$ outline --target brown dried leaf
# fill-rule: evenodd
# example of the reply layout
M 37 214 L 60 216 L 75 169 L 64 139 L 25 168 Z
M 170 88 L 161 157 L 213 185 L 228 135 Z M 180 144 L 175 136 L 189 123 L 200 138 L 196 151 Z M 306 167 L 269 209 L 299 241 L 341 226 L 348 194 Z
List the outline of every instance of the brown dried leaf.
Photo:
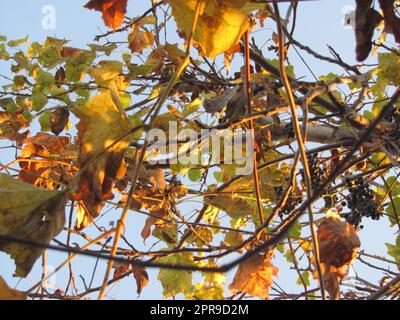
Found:
M 353 226 L 342 220 L 339 217 L 331 216 L 322 220 L 319 225 L 317 233 L 319 244 L 320 258 L 321 262 L 332 265 L 339 268 L 352 262 L 361 244 L 356 231 Z
M 64 129 L 68 122 L 70 113 L 69 114 L 69 110 L 65 107 L 58 107 L 52 112 L 51 113 L 51 130 L 55 135 L 59 135 Z
M 3 300 L 24 300 L 27 298 L 27 294 L 23 292 L 10 288 L 2 277 L 0 275 L 0 301 Z
M 234 294 L 241 292 L 246 293 L 252 296 L 259 297 L 265 299 L 269 299 L 269 290 L 273 282 L 272 276 L 277 276 L 279 269 L 274 266 L 270 261 L 270 256 L 266 257 L 259 255 L 254 255 L 254 256 L 240 264 L 234 278 L 232 283 L 229 286 L 229 290 Z
M 338 300 L 340 297 L 340 281 L 347 275 L 349 267 L 356 256 L 356 254 L 361 244 L 356 231 L 353 226 L 344 221 L 341 221 L 340 217 L 331 215 L 323 219 L 318 226 L 317 235 L 319 243 L 319 250 L 321 266 L 325 285 L 331 300 Z M 314 271 L 314 277 L 317 278 L 317 273 Z
M 151 230 L 152 226 L 156 224 L 160 219 L 168 217 L 168 211 L 165 209 L 160 209 L 162 210 L 154 211 L 150 212 L 151 215 L 146 219 L 145 224 L 141 232 L 141 235 L 144 241 L 145 240 L 151 235 Z M 163 221 L 165 220 L 160 220 Z
M 137 287 L 137 292 L 139 296 L 144 288 L 148 285 L 149 279 L 148 273 L 144 267 L 136 266 L 137 267 L 133 267 L 133 271 L 134 277 L 136 281 Z

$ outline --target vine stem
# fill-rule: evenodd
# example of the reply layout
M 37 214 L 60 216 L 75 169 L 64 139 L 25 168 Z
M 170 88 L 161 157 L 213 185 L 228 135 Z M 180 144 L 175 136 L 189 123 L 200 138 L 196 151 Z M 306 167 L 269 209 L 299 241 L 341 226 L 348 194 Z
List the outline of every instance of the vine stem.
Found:
M 180 66 L 170 81 L 167 87 L 155 105 L 154 112 L 149 121 L 148 128 L 152 128 L 153 123 L 159 112 L 163 104 L 167 99 L 174 85 L 190 62 L 190 48 L 192 44 L 192 41 L 198 19 L 204 0 L 197 0 L 191 32 L 189 37 L 185 54 L 185 57 Z M 141 164 L 143 163 L 144 157 L 148 144 L 148 139 L 146 139 L 135 167 L 135 173 L 131 180 L 131 186 L 129 190 L 126 202 L 116 228 L 113 246 L 111 252 L 111 257 L 115 257 L 117 250 L 119 241 L 123 232 L 125 223 L 132 201 L 136 186 Z M 101 300 L 105 297 L 106 290 L 113 265 L 113 260 L 109 259 L 103 282 L 97 299 Z
M 281 77 L 289 102 L 293 124 L 295 131 L 301 159 L 305 175 L 307 198 L 309 201 L 312 197 L 312 190 L 310 169 L 308 165 L 307 156 L 296 111 L 297 108 L 292 88 L 285 69 L 285 61 L 286 55 L 285 51 L 283 30 L 278 5 L 276 0 L 274 0 L 273 5 L 275 13 L 279 39 L 278 41 L 279 51 L 279 64 Z M 319 250 L 319 244 L 315 229 L 311 202 L 308 206 L 308 215 L 313 247 L 313 252 L 320 286 L 321 296 L 323 300 L 326 300 L 324 281 L 320 263 Z

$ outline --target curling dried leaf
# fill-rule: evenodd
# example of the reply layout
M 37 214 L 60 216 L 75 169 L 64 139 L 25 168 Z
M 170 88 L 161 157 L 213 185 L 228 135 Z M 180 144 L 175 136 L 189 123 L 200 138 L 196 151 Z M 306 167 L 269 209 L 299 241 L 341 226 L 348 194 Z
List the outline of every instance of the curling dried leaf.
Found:
M 148 285 L 149 279 L 148 273 L 144 267 L 136 266 L 137 267 L 133 267 L 133 274 L 136 281 L 137 287 L 137 294 L 140 295 L 143 289 Z
M 269 299 L 269 291 L 272 284 L 273 283 L 272 276 L 277 276 L 279 269 L 274 266 L 270 261 L 270 256 L 266 257 L 261 255 L 255 255 L 240 264 L 234 278 L 232 283 L 229 285 L 229 289 L 234 295 L 240 292 L 249 294 L 249 295 L 265 299 Z
M 360 246 L 360 241 L 356 231 L 353 226 L 344 221 L 341 221 L 340 217 L 331 215 L 321 221 L 318 227 L 317 235 L 319 243 L 319 251 L 322 271 L 325 285 L 331 300 L 338 300 L 340 297 L 340 281 L 347 275 L 349 267 L 356 256 L 356 254 Z M 317 273 L 315 272 L 313 277 L 317 278 Z
M 0 235 L 27 240 L 44 244 L 49 244 L 52 239 L 57 236 L 64 226 L 65 222 L 64 208 L 66 201 L 66 196 L 65 192 L 53 191 L 35 187 L 27 183 L 19 181 L 5 174 L 0 174 Z M 16 265 L 16 275 L 20 277 L 26 277 L 31 270 L 35 262 L 43 252 L 43 249 L 30 247 L 14 243 L 4 243 L 0 245 L 0 250 L 10 254 L 15 261 Z

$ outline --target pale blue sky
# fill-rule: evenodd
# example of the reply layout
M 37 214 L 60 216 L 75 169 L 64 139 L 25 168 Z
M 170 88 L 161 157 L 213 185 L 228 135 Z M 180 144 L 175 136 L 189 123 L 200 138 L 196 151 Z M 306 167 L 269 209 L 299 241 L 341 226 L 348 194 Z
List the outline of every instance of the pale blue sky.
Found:
M 71 39 L 71 46 L 81 47 L 93 42 L 94 36 L 108 31 L 102 22 L 100 13 L 83 9 L 86 0 L 74 0 L 70 1 L 60 0 L 0 0 L 0 34 L 7 35 L 9 39 L 16 39 L 29 35 L 31 41 L 42 41 L 48 36 Z M 296 39 L 323 54 L 329 55 L 328 44 L 334 48 L 341 55 L 342 59 L 351 64 L 355 62 L 354 55 L 354 39 L 353 30 L 342 28 L 343 10 L 344 6 L 353 6 L 353 0 L 325 0 L 300 4 L 298 15 L 297 27 L 295 35 Z M 365 228 L 360 234 L 363 246 L 368 252 L 382 255 L 386 251 L 385 242 L 394 243 L 394 230 L 388 230 L 386 218 L 378 222 L 365 223 Z M 136 299 L 136 287 L 133 277 L 121 282 L 118 286 L 113 288 L 111 296 L 126 299 Z M 144 289 L 141 298 L 154 299 L 161 297 L 161 287 L 156 278 L 158 270 L 149 270 L 150 278 L 150 285 Z M 41 11 L 44 5 L 53 5 L 56 10 L 56 30 L 43 30 L 42 25 L 42 15 Z M 12 285 L 16 284 L 18 280 L 12 278 L 13 264 L 6 255 L 0 253 L 0 274 Z M 317 75 L 333 72 L 342 73 L 339 69 L 313 59 L 308 56 L 303 56 Z M 151 0 L 129 0 L 128 16 L 140 16 L 149 6 Z M 287 284 L 295 282 L 296 276 L 294 272 L 282 269 L 279 278 L 278 283 L 293 293 L 301 288 Z M 95 262 L 93 259 L 79 258 L 75 263 L 86 279 L 90 278 L 91 271 Z M 130 218 L 127 227 L 130 235 L 137 235 L 138 240 L 136 244 L 143 248 L 139 234 L 143 223 L 143 217 L 137 220 Z M 305 76 L 310 78 L 310 73 L 296 54 L 292 52 L 291 60 L 295 67 L 297 77 Z M 21 281 L 19 288 L 24 289 L 30 287 L 34 280 L 39 279 L 41 270 L 39 261 L 27 280 Z M 377 279 L 374 272 L 357 263 L 356 270 L 361 273 L 368 272 L 367 278 L 376 283 Z M 50 254 L 49 263 L 55 265 L 64 259 L 65 255 L 57 254 Z M 9 64 L 1 60 L 0 65 L 0 74 L 9 75 Z M 103 275 L 103 268 L 99 268 L 95 281 L 99 282 Z M 260 42 L 266 35 L 260 32 L 255 35 Z M 9 155 L 1 153 L 0 161 L 5 162 Z M 68 277 L 65 269 L 59 273 L 59 278 Z M 278 257 L 275 262 L 279 266 L 283 266 L 282 259 Z M 0 85 L 5 84 L 4 79 L 0 79 Z M 273 53 L 266 53 L 268 57 L 272 57 Z M 239 65 L 233 65 L 233 69 L 237 69 Z M 76 279 L 81 286 L 81 279 Z M 176 30 L 171 29 L 170 35 Z M 115 36 L 109 39 L 116 40 Z

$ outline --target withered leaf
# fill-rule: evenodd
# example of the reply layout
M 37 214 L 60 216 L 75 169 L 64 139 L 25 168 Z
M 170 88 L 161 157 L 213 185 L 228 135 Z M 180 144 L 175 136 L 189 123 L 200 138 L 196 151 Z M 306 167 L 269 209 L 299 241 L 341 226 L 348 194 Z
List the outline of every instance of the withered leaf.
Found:
M 319 243 L 319 252 L 322 271 L 325 285 L 331 300 L 338 300 L 340 296 L 340 281 L 347 275 L 349 267 L 356 256 L 356 254 L 361 244 L 356 231 L 353 226 L 345 221 L 341 221 L 340 217 L 332 215 L 323 219 L 318 226 L 317 235 Z M 313 276 L 317 278 L 317 273 L 315 272 Z
M 340 267 L 346 264 L 350 264 L 354 258 L 361 244 L 356 231 L 353 226 L 345 221 L 341 221 L 339 217 L 331 216 L 322 220 L 319 225 L 317 233 L 319 242 L 320 261 L 332 265 L 336 267 Z
M 19 181 L 5 174 L 0 174 L 0 234 L 14 238 L 19 238 L 48 245 L 52 239 L 60 233 L 65 223 L 65 216 L 64 209 L 66 201 L 66 193 L 59 191 L 53 191 L 35 187 L 27 183 Z M 16 276 L 25 277 L 29 274 L 36 260 L 41 256 L 43 249 L 12 243 L 1 243 L 0 250 L 10 254 L 15 261 L 16 267 Z
M 151 235 L 151 229 L 153 225 L 157 223 L 160 219 L 165 218 L 168 216 L 168 211 L 164 208 L 157 211 L 152 211 L 147 219 L 146 218 L 145 224 L 141 232 L 141 235 L 144 241 L 145 240 Z
M 114 270 L 113 280 L 118 279 L 124 275 L 129 273 L 132 272 L 136 282 L 137 288 L 137 294 L 140 295 L 142 291 L 147 285 L 149 281 L 149 277 L 147 272 L 145 268 L 144 267 L 136 266 L 132 266 L 132 264 L 126 263 L 115 263 L 114 266 Z
M 65 107 L 58 107 L 52 112 L 51 113 L 51 130 L 55 135 L 59 135 L 64 129 L 68 122 L 70 113 L 69 114 L 69 110 Z
M 269 291 L 272 284 L 273 283 L 272 276 L 277 276 L 279 269 L 274 266 L 270 261 L 270 256 L 266 257 L 261 255 L 255 255 L 240 264 L 237 270 L 233 282 L 229 286 L 229 290 L 234 294 L 241 292 L 246 293 L 252 296 L 259 297 L 265 299 L 269 299 Z
M 144 267 L 136 266 L 134 267 L 133 268 L 133 274 L 136 281 L 137 287 L 137 294 L 140 295 L 143 289 L 148 285 L 149 279 L 148 273 Z
M 23 292 L 10 288 L 3 278 L 0 275 L 0 300 L 24 300 L 27 298 L 27 294 Z
M 127 0 L 90 0 L 84 7 L 88 9 L 102 12 L 102 16 L 104 21 L 107 26 L 113 29 L 117 29 L 121 26 L 123 21 L 124 21 L 127 10 Z
M 60 67 L 56 72 L 55 77 L 55 81 L 58 86 L 62 85 L 65 82 L 66 78 L 66 73 L 64 68 L 62 67 Z

